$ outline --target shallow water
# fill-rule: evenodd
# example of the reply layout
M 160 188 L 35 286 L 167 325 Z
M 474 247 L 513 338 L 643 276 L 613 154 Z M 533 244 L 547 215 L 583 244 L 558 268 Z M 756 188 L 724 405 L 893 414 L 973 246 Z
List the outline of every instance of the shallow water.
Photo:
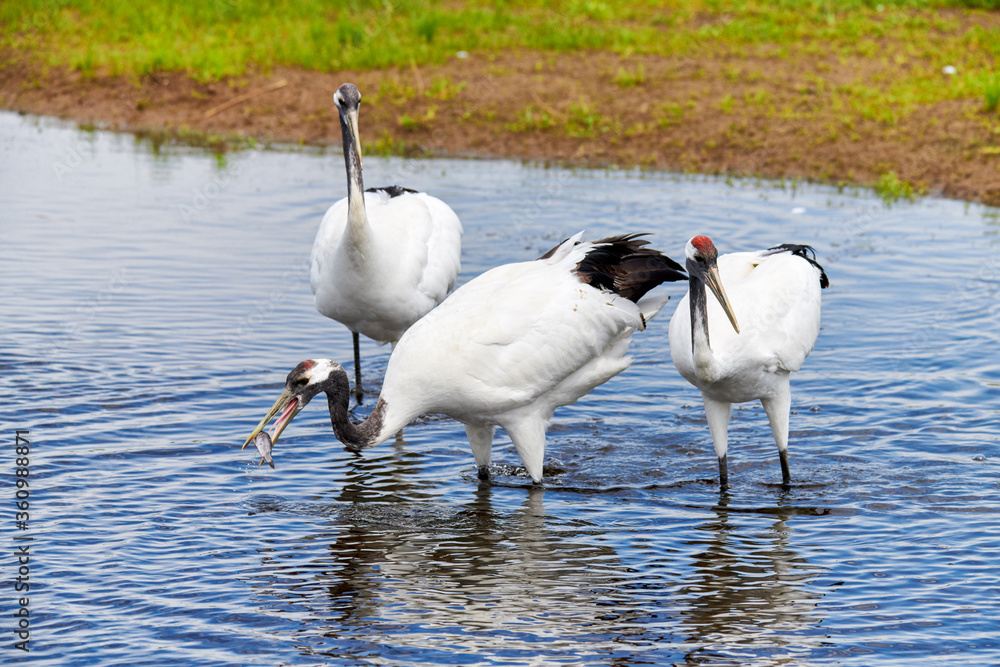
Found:
M 817 348 L 794 379 L 790 452 L 794 489 L 782 492 L 776 451 L 761 407 L 750 403 L 734 411 L 730 448 L 731 493 L 719 497 L 712 447 L 698 392 L 676 374 L 668 357 L 667 324 L 673 305 L 633 340 L 634 366 L 575 405 L 558 410 L 548 437 L 546 486 L 530 489 L 513 448 L 500 433 L 493 451 L 498 483 L 480 487 L 461 425 L 432 415 L 406 429 L 405 440 L 351 455 L 333 439 L 323 406 L 308 408 L 280 438 L 272 471 L 239 445 L 279 393 L 286 373 L 300 360 L 321 355 L 349 362 L 350 334 L 313 311 L 307 257 L 322 212 L 346 187 L 337 152 L 252 151 L 219 159 L 194 149 L 154 148 L 127 136 L 79 130 L 49 121 L 0 114 L 0 256 L 3 544 L 0 568 L 8 582 L 17 577 L 16 538 L 30 536 L 30 654 L 13 648 L 19 593 L 5 586 L 2 657 L 55 665 L 368 665 L 953 664 L 1000 664 L 1000 502 L 1000 413 L 1000 216 L 995 209 L 930 198 L 886 208 L 879 200 L 826 188 L 609 171 L 571 171 L 502 161 L 365 159 L 367 185 L 396 182 L 432 192 L 451 204 L 465 223 L 462 282 L 499 263 L 530 259 L 582 228 L 589 238 L 624 231 L 648 231 L 653 245 L 678 259 L 692 234 L 709 233 L 724 253 L 795 241 L 813 244 L 830 276 Z M 30 430 L 30 520 L 25 530 L 15 528 L 15 430 Z M 377 389 L 389 350 L 366 341 L 363 350 L 367 383 Z

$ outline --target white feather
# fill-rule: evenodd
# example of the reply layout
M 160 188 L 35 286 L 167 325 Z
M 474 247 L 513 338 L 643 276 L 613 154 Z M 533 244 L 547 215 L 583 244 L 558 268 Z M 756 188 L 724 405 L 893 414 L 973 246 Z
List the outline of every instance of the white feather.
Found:
M 631 360 L 626 355 L 632 333 L 643 325 L 639 307 L 628 299 L 582 282 L 575 269 L 593 243 L 575 243 L 579 236 L 564 242 L 549 258 L 501 266 L 485 273 L 456 290 L 443 303 L 412 326 L 400 340 L 390 358 L 381 395 L 391 415 L 445 413 L 486 434 L 494 424 L 504 427 L 510 434 L 533 480 L 541 481 L 545 428 L 556 407 L 570 404 L 628 367 Z M 473 444 L 479 466 L 489 463 L 487 443 L 484 454 Z M 386 433 L 396 425 L 388 416 Z
M 346 197 L 330 207 L 322 221 L 312 249 L 310 281 L 318 312 L 342 323 L 349 329 L 383 343 L 397 341 L 408 327 L 442 301 L 454 286 L 460 267 L 461 224 L 457 216 L 443 201 L 424 193 L 406 193 L 391 198 L 385 191 L 364 192 L 367 221 L 366 243 L 358 243 L 348 229 L 348 201 Z
M 727 428 L 732 404 L 760 399 L 766 411 L 786 471 L 787 465 L 788 410 L 790 403 L 790 373 L 798 371 L 813 348 L 819 332 L 821 299 L 820 270 L 804 258 L 788 252 L 759 251 L 726 254 L 718 257 L 719 275 L 740 327 L 739 334 L 734 330 L 719 302 L 710 292 L 707 296 L 707 316 L 710 347 L 692 343 L 689 292 L 679 303 L 669 325 L 669 340 L 672 360 L 681 375 L 701 390 L 720 468 L 727 453 Z

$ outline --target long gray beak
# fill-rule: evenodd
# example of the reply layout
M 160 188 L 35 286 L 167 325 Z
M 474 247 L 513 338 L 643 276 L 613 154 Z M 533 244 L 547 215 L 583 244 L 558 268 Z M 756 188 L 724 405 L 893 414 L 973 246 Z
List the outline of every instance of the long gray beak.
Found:
M 348 120 L 359 162 L 359 166 L 363 171 L 363 157 L 361 148 L 361 144 L 358 126 L 358 109 L 351 109 L 348 113 Z
M 707 285 L 716 297 L 726 314 L 737 334 L 740 331 L 738 323 L 721 281 L 717 265 L 713 265 L 706 271 L 705 281 Z
M 241 451 L 261 433 L 274 416 L 280 414 L 270 435 L 270 447 L 274 445 L 285 428 L 299 411 L 299 398 L 293 395 L 286 387 L 275 403 L 248 437 L 241 448 Z M 262 463 L 269 457 L 262 451 Z

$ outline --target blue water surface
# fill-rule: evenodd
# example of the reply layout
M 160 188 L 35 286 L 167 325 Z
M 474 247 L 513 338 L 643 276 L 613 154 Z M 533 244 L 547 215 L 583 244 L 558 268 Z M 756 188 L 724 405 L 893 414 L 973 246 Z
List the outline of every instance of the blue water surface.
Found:
M 888 206 L 865 192 L 630 171 L 571 170 L 504 161 L 364 159 L 367 185 L 398 183 L 431 192 L 451 204 L 465 224 L 462 283 L 496 264 L 531 259 L 582 228 L 588 236 L 647 231 L 652 245 L 678 259 L 692 234 L 710 234 L 722 252 L 752 250 L 786 242 L 812 243 L 830 278 L 817 347 L 793 382 L 790 455 L 794 487 L 785 492 L 767 420 L 758 403 L 737 407 L 730 431 L 730 493 L 718 492 L 717 467 L 698 392 L 677 375 L 669 359 L 666 328 L 673 304 L 633 340 L 633 366 L 576 404 L 557 411 L 548 437 L 545 488 L 531 488 L 505 435 L 494 447 L 496 485 L 480 485 L 461 424 L 430 414 L 405 430 L 405 439 L 352 455 L 333 438 L 323 405 L 307 408 L 281 437 L 272 471 L 239 445 L 280 392 L 286 372 L 304 358 L 326 356 L 351 365 L 348 331 L 315 312 L 308 282 L 308 252 L 325 207 L 346 193 L 343 163 L 337 150 L 254 150 L 218 157 L 196 149 L 154 146 L 133 137 L 0 113 L 0 365 L 0 555 L 0 661 L 60 665 L 980 665 L 1000 663 L 1000 438 L 1000 211 L 932 197 Z M 30 431 L 30 518 L 20 530 L 15 521 L 15 431 Z M 377 391 L 390 349 L 363 343 L 366 382 Z M 19 597 L 30 597 L 30 653 L 15 648 Z M 30 536 L 30 592 L 18 594 L 16 549 Z M 686 286 L 666 285 L 680 299 Z

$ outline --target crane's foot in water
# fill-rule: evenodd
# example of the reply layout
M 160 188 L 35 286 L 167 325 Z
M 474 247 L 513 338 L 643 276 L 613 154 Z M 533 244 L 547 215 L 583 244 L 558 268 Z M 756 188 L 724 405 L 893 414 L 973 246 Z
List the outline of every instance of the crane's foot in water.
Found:
M 782 473 L 782 488 L 785 492 L 791 489 L 791 484 L 787 450 L 783 451 L 779 451 L 779 456 Z
M 719 472 L 720 492 L 727 492 L 730 488 L 728 477 L 727 455 L 724 455 L 718 459 L 719 465 Z

